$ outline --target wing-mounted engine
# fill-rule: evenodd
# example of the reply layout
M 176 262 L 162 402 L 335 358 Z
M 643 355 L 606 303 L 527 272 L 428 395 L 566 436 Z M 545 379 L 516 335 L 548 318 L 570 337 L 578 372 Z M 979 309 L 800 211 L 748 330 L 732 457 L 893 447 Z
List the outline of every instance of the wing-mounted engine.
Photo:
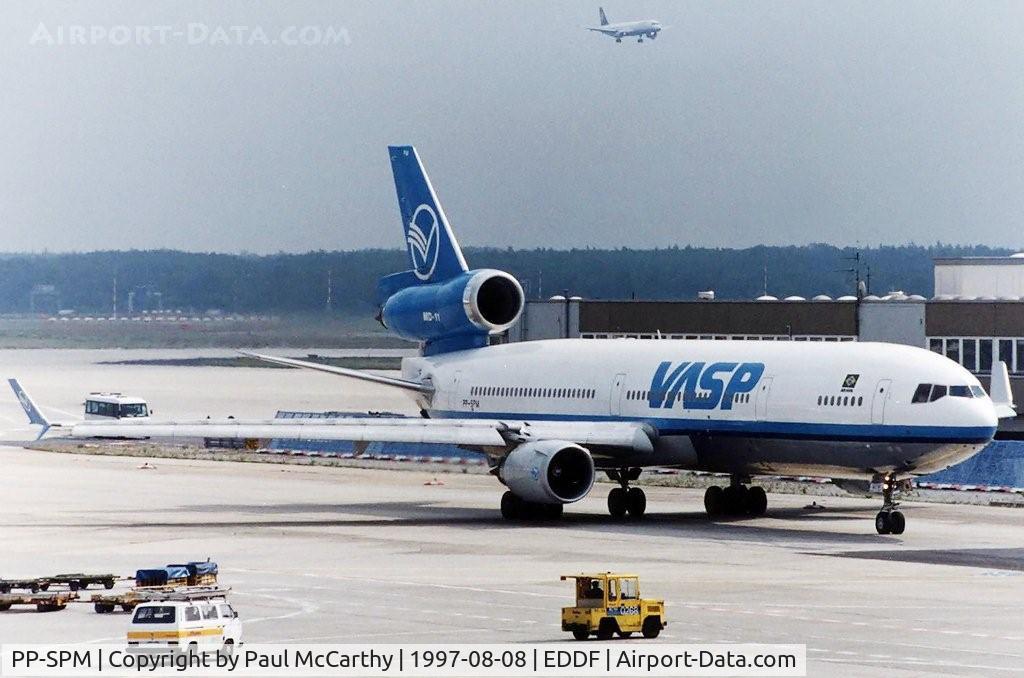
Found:
M 511 274 L 489 268 L 466 272 L 443 282 L 402 286 L 408 273 L 385 277 L 380 284 L 383 300 L 381 321 L 389 330 L 406 339 L 425 342 L 424 353 L 428 355 L 483 346 L 488 343 L 488 336 L 506 330 L 517 320 L 523 309 L 525 296 L 519 283 Z
M 592 488 L 595 478 L 595 466 L 590 453 L 583 447 L 566 441 L 548 440 L 521 444 L 506 456 L 498 472 L 498 477 L 519 499 L 542 504 L 563 504 L 575 502 L 586 496 Z

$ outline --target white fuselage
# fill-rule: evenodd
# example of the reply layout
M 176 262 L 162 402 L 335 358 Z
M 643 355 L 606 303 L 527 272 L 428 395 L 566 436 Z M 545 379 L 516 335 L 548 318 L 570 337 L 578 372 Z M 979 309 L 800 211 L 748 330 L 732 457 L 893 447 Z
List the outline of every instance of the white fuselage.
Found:
M 617 38 L 636 36 L 644 36 L 655 37 L 662 28 L 659 22 L 652 20 L 643 20 L 641 21 L 611 23 L 600 27 L 601 32 Z
M 624 460 L 620 451 L 602 465 L 665 465 L 742 474 L 791 474 L 862 478 L 888 473 L 906 476 L 933 472 L 971 456 L 992 439 L 998 422 L 993 405 L 971 373 L 942 356 L 914 347 L 875 343 L 561 339 L 500 345 L 434 356 L 405 359 L 404 378 L 429 381 L 436 389 L 431 396 L 420 396 L 420 405 L 431 417 L 536 420 L 633 421 L 648 424 L 657 434 L 654 454 Z M 946 395 L 932 402 L 911 402 L 921 383 L 958 387 L 959 396 Z M 602 463 L 602 450 L 592 450 L 599 467 Z

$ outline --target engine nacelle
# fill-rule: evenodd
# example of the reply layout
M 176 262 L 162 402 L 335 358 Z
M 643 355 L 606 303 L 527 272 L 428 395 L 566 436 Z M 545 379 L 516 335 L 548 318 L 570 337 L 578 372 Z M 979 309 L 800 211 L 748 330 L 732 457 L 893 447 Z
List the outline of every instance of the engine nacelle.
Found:
M 524 443 L 512 450 L 505 459 L 499 471 L 499 478 L 518 497 L 527 501 L 546 504 L 563 504 L 578 501 L 588 494 L 595 482 L 595 466 L 590 454 L 584 447 L 565 441 L 550 440 L 546 441 Z
M 525 298 L 519 282 L 508 273 L 491 269 L 481 269 L 467 272 L 444 282 L 405 286 L 386 298 L 381 311 L 381 320 L 387 328 L 403 338 L 430 343 L 443 341 L 459 344 L 458 349 L 486 345 L 488 335 L 503 332 L 517 320 L 523 309 Z M 389 277 L 381 281 L 384 286 L 389 285 Z M 453 350 L 454 346 L 448 345 L 444 350 Z

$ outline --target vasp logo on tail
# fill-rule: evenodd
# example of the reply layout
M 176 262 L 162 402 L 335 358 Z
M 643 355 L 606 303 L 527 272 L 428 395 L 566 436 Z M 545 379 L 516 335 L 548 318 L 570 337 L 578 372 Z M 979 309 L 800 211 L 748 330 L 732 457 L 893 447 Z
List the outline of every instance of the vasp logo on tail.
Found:
M 426 204 L 421 204 L 415 210 L 408 226 L 407 241 L 414 272 L 418 279 L 425 281 L 431 278 L 437 263 L 439 250 L 438 218 L 433 208 Z

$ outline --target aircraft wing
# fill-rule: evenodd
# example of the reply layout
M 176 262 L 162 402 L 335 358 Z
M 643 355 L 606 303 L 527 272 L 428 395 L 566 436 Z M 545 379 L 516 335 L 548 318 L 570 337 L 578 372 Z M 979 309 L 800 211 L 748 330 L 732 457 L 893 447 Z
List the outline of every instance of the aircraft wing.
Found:
M 186 421 L 155 421 L 150 419 L 88 420 L 58 424 L 49 421 L 39 413 L 39 409 L 16 380 L 10 379 L 10 384 L 31 423 L 44 426 L 40 437 L 49 430 L 57 429 L 64 438 L 138 438 L 179 439 L 194 438 L 341 440 L 356 442 L 381 442 L 449 444 L 498 452 L 532 441 L 559 440 L 613 451 L 620 450 L 631 454 L 653 452 L 654 428 L 635 422 L 569 421 L 525 421 L 473 418 L 431 419 L 408 417 L 359 417 L 328 419 L 271 419 L 267 420 L 209 419 Z
M 430 385 L 402 379 L 369 373 L 359 370 L 294 359 L 240 351 L 240 354 L 249 357 L 262 361 L 283 366 L 302 368 L 329 373 L 340 376 L 422 393 L 431 393 L 434 389 Z
M 619 29 L 611 29 L 607 27 L 586 27 L 587 30 L 592 31 L 599 32 L 608 35 L 615 35 L 619 33 Z
M 75 438 L 201 438 L 332 440 L 360 442 L 392 442 L 450 444 L 474 448 L 496 448 L 509 449 L 524 442 L 544 440 L 562 440 L 586 446 L 622 449 L 631 453 L 653 453 L 653 430 L 640 423 L 616 422 L 539 421 L 535 422 L 482 419 L 436 419 L 367 417 L 333 419 L 211 420 L 154 422 L 149 420 L 87 421 L 64 425 L 64 436 Z

